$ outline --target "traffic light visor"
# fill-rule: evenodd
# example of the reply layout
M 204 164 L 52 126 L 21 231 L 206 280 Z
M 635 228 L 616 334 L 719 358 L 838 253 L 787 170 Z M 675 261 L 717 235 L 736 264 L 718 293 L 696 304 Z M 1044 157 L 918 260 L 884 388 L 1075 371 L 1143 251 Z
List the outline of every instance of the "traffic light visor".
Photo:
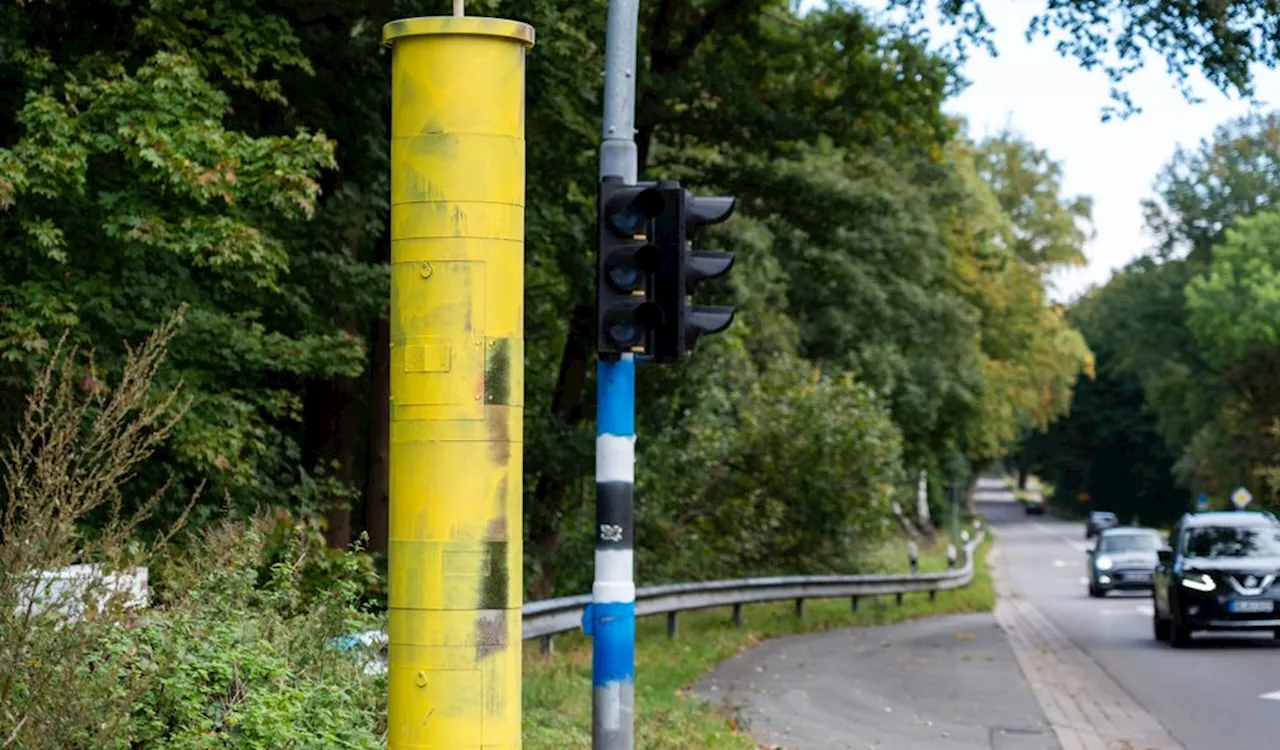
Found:
M 692 225 L 714 224 L 722 222 L 728 219 L 734 210 L 736 203 L 736 198 L 728 196 L 690 196 L 689 203 L 689 218 Z

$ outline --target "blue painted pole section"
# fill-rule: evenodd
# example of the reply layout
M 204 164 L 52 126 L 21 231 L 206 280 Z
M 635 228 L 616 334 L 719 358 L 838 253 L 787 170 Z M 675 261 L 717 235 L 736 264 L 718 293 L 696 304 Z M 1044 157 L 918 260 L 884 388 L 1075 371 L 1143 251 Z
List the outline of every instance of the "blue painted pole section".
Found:
M 598 361 L 596 473 L 597 485 L 597 517 L 595 547 L 595 577 L 586 627 L 593 642 L 593 747 L 597 750 L 632 750 L 634 742 L 635 585 L 633 575 L 633 538 L 635 358 L 630 354 L 616 361 Z

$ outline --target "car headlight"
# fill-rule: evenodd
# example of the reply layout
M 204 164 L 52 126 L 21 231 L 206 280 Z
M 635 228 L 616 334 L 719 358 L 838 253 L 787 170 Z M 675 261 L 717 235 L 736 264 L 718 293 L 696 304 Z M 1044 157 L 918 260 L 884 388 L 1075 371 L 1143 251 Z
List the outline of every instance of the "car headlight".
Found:
M 1204 573 L 1189 573 L 1182 576 L 1180 580 L 1181 584 L 1186 587 L 1197 591 L 1206 592 L 1212 591 L 1216 588 L 1216 584 L 1208 574 Z
M 1105 555 L 1097 558 L 1096 563 L 1095 563 L 1098 570 L 1102 570 L 1104 571 L 1109 570 L 1113 567 L 1113 563 L 1112 559 Z

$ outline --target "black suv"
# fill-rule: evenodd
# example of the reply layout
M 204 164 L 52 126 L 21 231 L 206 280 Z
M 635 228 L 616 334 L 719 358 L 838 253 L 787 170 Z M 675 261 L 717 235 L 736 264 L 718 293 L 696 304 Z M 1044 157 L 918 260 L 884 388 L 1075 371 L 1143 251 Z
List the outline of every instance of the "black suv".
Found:
M 1185 515 L 1170 535 L 1170 544 L 1159 551 L 1159 561 L 1154 572 L 1153 632 L 1157 639 L 1170 641 L 1176 648 L 1188 646 L 1191 632 L 1200 630 L 1268 629 L 1280 638 L 1280 586 L 1273 586 L 1280 571 L 1280 520 L 1268 512 L 1210 512 Z

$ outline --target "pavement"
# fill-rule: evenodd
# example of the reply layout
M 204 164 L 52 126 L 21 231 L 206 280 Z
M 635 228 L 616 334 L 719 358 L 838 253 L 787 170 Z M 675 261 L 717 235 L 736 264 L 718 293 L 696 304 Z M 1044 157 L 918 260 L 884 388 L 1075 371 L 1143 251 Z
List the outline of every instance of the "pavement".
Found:
M 1043 712 L 1021 674 L 1016 658 L 994 618 L 987 613 L 921 620 L 901 625 L 801 635 L 769 641 L 722 664 L 695 686 L 695 691 L 730 712 L 758 743 L 792 750 L 823 750 L 877 748 L 896 750 L 1055 750 L 1059 748 Z
M 1280 747 L 1280 644 L 1266 635 L 1196 635 L 1191 649 L 1175 650 L 1153 639 L 1149 594 L 1114 593 L 1101 600 L 1088 598 L 1086 586 L 1086 543 L 1082 524 L 1026 515 L 1010 494 L 986 481 L 982 486 L 978 505 L 995 530 L 997 542 L 991 557 L 999 598 L 995 614 L 939 617 L 888 627 L 819 633 L 770 641 L 721 665 L 695 686 L 695 692 L 735 714 L 757 743 L 789 750 L 875 748 L 902 750 L 1212 750 Z

